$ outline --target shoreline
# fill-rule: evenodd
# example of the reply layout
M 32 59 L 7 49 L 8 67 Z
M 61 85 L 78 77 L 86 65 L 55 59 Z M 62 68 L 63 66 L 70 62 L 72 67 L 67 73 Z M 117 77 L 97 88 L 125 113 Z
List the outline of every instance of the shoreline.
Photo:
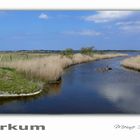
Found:
M 140 72 L 140 56 L 133 56 L 135 57 L 131 57 L 126 59 L 121 62 L 121 65 L 125 68 L 129 69 Z
M 37 91 L 32 93 L 27 93 L 15 94 L 16 93 L 12 94 L 8 93 L 9 92 L 4 92 L 0 91 L 0 97 L 6 98 L 10 97 L 14 97 L 12 98 L 17 97 L 25 97 L 34 96 L 40 94 L 42 91 L 42 89 L 41 89 Z M 2 94 L 1 95 L 1 93 L 2 93 Z

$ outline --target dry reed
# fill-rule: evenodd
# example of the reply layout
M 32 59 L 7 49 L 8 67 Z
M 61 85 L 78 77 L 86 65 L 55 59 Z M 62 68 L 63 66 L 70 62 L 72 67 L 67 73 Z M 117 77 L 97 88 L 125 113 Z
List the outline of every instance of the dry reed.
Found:
M 124 56 L 124 54 L 96 54 L 92 56 L 85 55 L 81 54 L 77 53 L 79 54 L 74 54 L 71 58 L 61 55 L 57 54 L 47 55 L 49 56 L 40 57 L 29 59 L 24 60 L 20 59 L 16 59 L 13 61 L 0 61 L 0 67 L 5 67 L 14 68 L 18 71 L 33 79 L 34 78 L 36 78 L 42 80 L 53 81 L 57 80 L 62 76 L 64 69 L 72 65 L 82 63 L 91 61 L 99 59 L 111 58 L 119 56 Z
M 136 70 L 138 70 L 139 72 L 140 68 L 140 56 L 136 56 L 134 57 L 133 57 L 123 60 L 121 64 L 125 67 L 128 68 Z

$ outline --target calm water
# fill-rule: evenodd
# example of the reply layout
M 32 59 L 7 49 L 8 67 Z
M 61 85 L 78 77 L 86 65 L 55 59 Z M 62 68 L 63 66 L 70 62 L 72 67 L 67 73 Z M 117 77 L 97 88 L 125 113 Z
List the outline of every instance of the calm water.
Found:
M 107 113 L 105 114 L 112 113 L 140 113 L 140 73 L 138 72 L 126 69 L 120 66 L 120 62 L 126 57 L 117 58 L 104 60 L 77 65 L 70 68 L 66 70 L 62 78 L 62 82 L 59 84 L 52 85 L 48 91 L 34 97 L 11 99 L 0 99 L 0 113 L 30 113 L 30 114 L 34 113 L 55 114 L 68 114 L 91 113 L 95 114 L 100 113 Z M 109 65 L 114 70 L 102 73 L 97 71 L 96 69 L 102 67 Z M 129 53 L 129 55 L 137 55 L 137 53 Z

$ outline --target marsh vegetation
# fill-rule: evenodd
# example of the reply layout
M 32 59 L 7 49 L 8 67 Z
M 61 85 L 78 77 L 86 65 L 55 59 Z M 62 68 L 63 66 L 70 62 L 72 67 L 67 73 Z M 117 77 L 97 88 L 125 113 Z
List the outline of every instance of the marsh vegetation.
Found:
M 140 71 L 140 56 L 139 55 L 137 56 L 131 57 L 126 59 L 122 61 L 122 65 L 127 68 L 129 68 L 135 70 Z
M 0 56 L 0 78 L 1 82 L 0 91 L 5 91 L 15 93 L 24 93 L 36 91 L 39 87 L 43 87 L 44 82 L 45 83 L 54 83 L 60 79 L 65 69 L 73 65 L 101 59 L 106 59 L 120 56 L 124 56 L 124 54 L 110 54 L 112 53 L 106 54 L 92 54 L 88 52 L 88 54 L 82 53 L 83 54 L 79 53 L 74 54 L 71 50 L 66 50 L 66 54 L 58 53 L 60 54 L 31 53 L 1 53 Z

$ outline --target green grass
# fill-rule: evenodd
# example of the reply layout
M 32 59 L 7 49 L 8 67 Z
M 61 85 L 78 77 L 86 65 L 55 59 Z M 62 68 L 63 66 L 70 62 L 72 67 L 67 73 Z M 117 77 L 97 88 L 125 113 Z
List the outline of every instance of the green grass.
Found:
M 23 75 L 18 73 L 18 71 L 17 73 L 15 69 L 7 68 L 0 68 L 0 91 L 4 92 L 8 92 L 8 93 L 12 94 L 16 93 L 17 94 L 27 93 L 34 92 L 38 90 L 39 90 L 39 87 L 38 83 L 31 81 L 24 77 L 26 76 Z

